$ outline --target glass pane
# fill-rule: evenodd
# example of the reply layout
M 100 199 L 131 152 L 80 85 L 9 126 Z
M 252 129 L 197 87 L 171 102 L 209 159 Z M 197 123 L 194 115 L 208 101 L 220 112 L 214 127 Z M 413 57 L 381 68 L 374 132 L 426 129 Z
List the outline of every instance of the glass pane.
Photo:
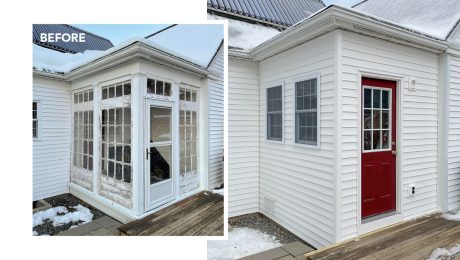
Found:
M 373 108 L 380 108 L 380 100 L 381 90 L 375 89 L 373 89 Z
M 110 161 L 108 163 L 108 175 L 109 177 L 113 177 L 114 175 L 114 162 Z
M 115 148 L 114 146 L 109 144 L 108 151 L 108 159 L 112 159 L 112 161 L 115 157 Z
M 382 133 L 382 149 L 388 149 L 389 147 L 389 131 L 387 130 L 383 130 Z
M 109 109 L 108 112 L 108 124 L 114 124 L 115 120 L 115 109 Z
M 370 89 L 364 89 L 364 107 L 367 108 L 371 108 L 372 104 L 372 90 Z
M 157 81 L 156 84 L 156 94 L 159 95 L 163 95 L 163 81 Z
M 107 110 L 102 110 L 102 125 L 106 125 L 107 123 Z
M 82 103 L 84 99 L 83 97 L 83 93 L 79 93 L 79 103 Z
M 108 97 L 111 98 L 115 97 L 115 89 L 112 85 L 111 87 L 109 87 L 108 93 Z
M 364 131 L 364 138 L 363 142 L 364 146 L 364 150 L 371 150 L 371 144 L 372 140 L 371 139 L 371 132 L 373 131 Z
M 116 87 L 116 97 L 119 97 L 123 95 L 123 93 L 122 84 L 117 84 Z
M 152 147 L 150 149 L 150 184 L 158 183 L 165 180 L 170 179 L 171 174 L 172 152 L 171 145 L 166 145 L 168 146 Z
M 382 129 L 389 129 L 389 111 L 387 110 L 383 110 L 382 113 Z
M 130 126 L 126 126 L 125 125 L 123 134 L 124 140 L 123 138 L 123 143 L 128 144 L 130 144 L 131 138 L 131 128 Z
M 123 170 L 123 176 L 124 182 L 129 183 L 131 182 L 131 167 L 128 165 L 124 165 Z
M 91 91 L 93 90 L 89 91 L 89 101 L 93 101 L 93 91 Z
M 88 153 L 89 155 L 93 155 L 93 142 L 92 141 L 88 141 Z
M 87 169 L 87 155 L 83 155 L 83 166 L 82 167 L 86 169 Z
M 373 133 L 373 147 L 374 151 L 376 149 L 380 149 L 381 147 L 381 138 L 380 140 L 381 135 L 381 131 L 379 130 L 374 130 Z
M 89 98 L 88 96 L 88 92 L 84 92 L 84 102 L 87 102 Z
M 92 172 L 93 168 L 93 159 L 90 155 L 90 157 L 88 157 L 88 170 L 91 170 Z
M 119 180 L 123 179 L 122 178 L 122 165 L 117 163 L 116 165 L 116 169 L 115 178 Z
M 371 129 L 372 127 L 371 114 L 372 110 L 368 109 L 365 109 L 364 112 L 364 129 Z
M 121 162 L 123 158 L 122 156 L 123 150 L 123 146 L 119 145 L 117 145 L 116 148 L 116 161 L 120 161 Z
M 155 92 L 155 80 L 151 79 L 148 79 L 147 82 L 147 93 L 151 93 L 154 94 Z
M 124 146 L 123 157 L 123 162 L 128 163 L 132 162 L 131 161 L 131 147 L 129 146 Z
M 101 148 L 102 152 L 101 150 L 102 156 L 101 154 L 102 158 L 107 158 L 106 155 L 106 143 L 102 143 Z
M 372 128 L 375 129 L 380 129 L 380 110 L 378 110 L 374 109 L 373 112 L 373 124 Z
M 383 90 L 382 93 L 382 108 L 387 109 L 389 108 L 389 91 L 385 90 Z
M 121 108 L 117 108 L 115 114 L 115 119 L 116 117 L 115 121 L 117 125 L 118 125 L 122 124 L 123 120 L 122 122 L 123 114 L 122 116 L 123 112 L 123 109 Z
M 164 89 L 164 95 L 166 96 L 170 96 L 171 94 L 171 83 L 167 82 L 165 82 Z
M 78 94 L 74 94 L 74 104 L 77 104 L 78 102 Z M 34 103 L 34 110 L 35 108 L 35 101 Z
M 189 90 L 185 90 L 185 101 L 191 101 L 191 91 Z
M 124 118 L 123 123 L 127 125 L 131 125 L 131 108 L 124 108 Z
M 181 88 L 180 87 L 179 95 L 179 99 L 183 101 L 185 101 L 185 89 Z
M 171 108 L 151 107 L 150 110 L 150 142 L 154 142 L 171 141 L 171 114 L 172 116 Z
M 111 127 L 108 127 L 108 141 L 112 143 L 115 141 L 115 128 L 113 126 L 109 126 Z
M 107 175 L 107 162 L 106 160 L 102 160 L 101 166 L 101 170 L 103 175 Z
M 124 95 L 130 95 L 131 93 L 131 83 L 129 82 L 125 83 L 124 84 Z
M 106 126 L 102 126 L 102 140 L 105 141 L 106 141 L 106 137 L 107 135 L 106 132 L 107 134 L 106 130 L 107 132 L 107 127 Z
M 192 94 L 191 99 L 192 102 L 196 102 L 197 100 L 197 94 L 194 90 L 191 94 Z
M 107 99 L 108 97 L 108 89 L 107 88 L 103 88 L 102 91 L 102 99 Z

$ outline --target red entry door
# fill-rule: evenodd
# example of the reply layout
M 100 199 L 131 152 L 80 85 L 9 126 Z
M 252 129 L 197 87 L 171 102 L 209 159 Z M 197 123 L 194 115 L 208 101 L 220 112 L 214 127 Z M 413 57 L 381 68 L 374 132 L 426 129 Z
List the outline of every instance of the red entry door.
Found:
M 362 218 L 365 218 L 396 210 L 396 120 L 396 82 L 392 81 L 367 78 L 362 78 L 362 166 L 361 172 L 362 188 L 361 204 L 362 208 Z

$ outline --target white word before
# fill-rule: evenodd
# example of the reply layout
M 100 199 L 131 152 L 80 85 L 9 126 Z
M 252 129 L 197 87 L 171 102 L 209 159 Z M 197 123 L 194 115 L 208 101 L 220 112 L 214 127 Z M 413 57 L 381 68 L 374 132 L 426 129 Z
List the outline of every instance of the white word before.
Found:
M 67 42 L 76 42 L 78 43 L 85 42 L 85 33 L 41 33 L 40 36 L 40 42 L 60 42 L 58 41 Z

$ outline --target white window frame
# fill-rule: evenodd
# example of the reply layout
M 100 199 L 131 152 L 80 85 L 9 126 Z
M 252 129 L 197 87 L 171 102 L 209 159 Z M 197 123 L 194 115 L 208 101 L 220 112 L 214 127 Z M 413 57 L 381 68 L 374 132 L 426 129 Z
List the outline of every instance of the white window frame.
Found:
M 41 115 L 41 101 L 39 100 L 33 100 L 33 102 L 37 103 L 37 117 L 36 119 L 32 119 L 33 121 L 37 121 L 37 135 L 36 137 L 32 136 L 32 137 L 34 141 L 38 141 L 41 140 L 41 124 L 42 126 L 41 120 L 42 122 Z
M 285 114 L 284 116 L 285 108 L 285 103 L 284 99 L 285 89 L 285 82 L 283 81 L 274 81 L 269 83 L 264 87 L 265 103 L 265 115 L 264 113 L 265 121 L 265 141 L 267 142 L 280 143 L 284 143 L 285 137 Z M 268 136 L 268 97 L 267 93 L 268 89 L 276 87 L 278 87 L 281 86 L 281 98 L 282 102 L 281 107 L 282 124 L 281 131 L 281 135 L 282 135 L 280 140 L 276 139 L 270 139 Z
M 364 94 L 362 94 L 361 113 L 362 114 L 361 119 L 361 152 L 364 153 L 391 151 L 392 149 L 392 137 L 393 133 L 392 128 L 392 118 L 393 120 L 392 114 L 393 110 L 392 103 L 393 102 L 392 97 L 392 89 L 388 88 L 371 86 L 367 85 L 362 85 L 362 92 L 364 92 L 364 89 L 369 89 L 373 90 L 375 89 L 380 90 L 384 90 L 389 91 L 389 109 L 384 109 L 380 108 L 380 111 L 387 110 L 389 111 L 389 130 L 388 128 L 389 134 L 389 144 L 388 148 L 384 149 L 380 148 L 381 149 L 376 149 L 364 150 L 364 134 L 365 130 L 371 131 L 371 145 L 373 145 L 373 133 L 374 129 L 372 124 L 372 128 L 368 129 L 364 129 Z M 382 107 L 382 95 L 380 95 L 380 104 Z M 382 126 L 382 116 L 380 116 L 380 126 Z M 367 108 L 372 111 L 374 109 L 373 106 L 371 108 Z M 373 104 L 373 95 L 371 101 Z M 382 128 L 378 129 L 382 131 Z
M 321 111 L 321 80 L 320 73 L 315 73 L 311 74 L 307 74 L 293 78 L 292 82 L 293 88 L 292 86 L 293 102 L 293 116 L 292 121 L 293 119 L 292 143 L 297 146 L 309 148 L 320 148 L 321 140 L 320 141 L 321 131 L 321 117 L 320 119 Z M 296 83 L 298 82 L 311 80 L 316 78 L 317 84 L 317 112 L 317 140 L 316 144 L 311 144 L 299 142 L 296 141 L 297 128 L 296 121 L 296 114 L 297 108 L 296 104 L 297 100 L 296 93 Z

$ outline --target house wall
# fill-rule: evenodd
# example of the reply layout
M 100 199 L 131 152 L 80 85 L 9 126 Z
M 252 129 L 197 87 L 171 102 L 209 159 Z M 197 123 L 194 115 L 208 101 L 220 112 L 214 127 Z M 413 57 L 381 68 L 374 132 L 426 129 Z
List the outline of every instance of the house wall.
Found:
M 209 106 L 208 111 L 209 139 L 208 143 L 209 147 L 208 176 L 208 188 L 211 189 L 218 187 L 224 182 L 224 171 L 223 167 L 224 153 L 224 68 L 223 47 L 221 47 L 208 68 L 211 74 L 210 73 L 208 84 L 208 100 Z
M 70 89 L 69 84 L 63 81 L 54 80 L 37 76 L 33 76 L 33 100 L 39 102 L 39 139 L 33 141 L 33 201 L 69 192 L 68 183 L 69 183 L 70 151 L 71 116 L 70 105 Z
M 228 193 L 228 216 L 230 217 L 259 211 L 259 106 L 259 95 L 257 63 L 230 57 L 229 56 L 228 68 L 228 160 Z
M 341 137 L 340 165 L 339 174 L 341 181 L 338 185 L 341 193 L 339 206 L 341 222 L 339 240 L 356 236 L 358 232 L 359 191 L 360 153 L 360 98 L 361 93 L 360 78 L 360 73 L 370 72 L 383 75 L 402 78 L 400 93 L 400 103 L 398 107 L 400 115 L 399 138 L 398 148 L 399 162 L 397 168 L 399 172 L 401 193 L 398 198 L 401 202 L 400 207 L 403 219 L 410 219 L 437 210 L 437 179 L 438 133 L 439 60 L 437 55 L 432 53 L 349 32 L 343 31 L 340 51 L 338 60 L 342 63 L 339 72 L 342 106 L 340 110 L 342 115 L 338 124 L 342 126 Z M 416 193 L 415 197 L 409 197 L 407 193 L 409 183 L 416 186 Z M 408 78 L 417 80 L 416 91 L 408 90 Z
M 449 72 L 449 86 L 449 107 L 448 130 L 447 164 L 448 162 L 447 171 L 447 207 L 448 211 L 458 210 L 460 207 L 460 57 L 451 55 L 448 60 Z
M 334 33 L 330 33 L 263 61 L 259 64 L 260 82 L 260 114 L 259 118 L 260 126 L 259 130 L 260 140 L 260 212 L 269 217 L 304 240 L 316 247 L 321 247 L 335 242 L 335 199 L 336 125 L 335 51 L 335 38 Z M 295 85 L 295 79 L 303 75 L 320 75 L 320 143 L 318 148 L 295 144 L 294 105 Z M 284 131 L 284 142 L 266 141 L 266 87 L 272 87 L 272 82 L 284 82 L 284 109 L 283 113 Z

